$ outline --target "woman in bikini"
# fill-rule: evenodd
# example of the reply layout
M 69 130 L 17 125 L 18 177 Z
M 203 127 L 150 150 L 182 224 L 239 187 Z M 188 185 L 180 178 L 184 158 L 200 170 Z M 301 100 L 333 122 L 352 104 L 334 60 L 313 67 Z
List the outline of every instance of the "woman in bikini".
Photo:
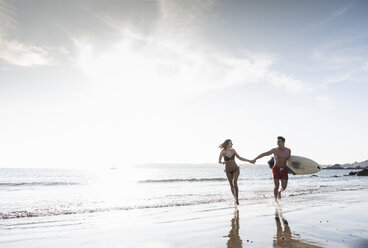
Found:
M 219 156 L 219 163 L 224 164 L 225 164 L 225 172 L 231 188 L 231 191 L 235 199 L 235 204 L 239 205 L 238 196 L 238 186 L 237 181 L 240 174 L 239 166 L 235 163 L 235 155 L 240 161 L 250 162 L 250 160 L 240 157 L 237 153 L 232 147 L 233 145 L 231 140 L 229 138 L 218 147 L 222 149 Z M 225 162 L 221 162 L 223 157 Z

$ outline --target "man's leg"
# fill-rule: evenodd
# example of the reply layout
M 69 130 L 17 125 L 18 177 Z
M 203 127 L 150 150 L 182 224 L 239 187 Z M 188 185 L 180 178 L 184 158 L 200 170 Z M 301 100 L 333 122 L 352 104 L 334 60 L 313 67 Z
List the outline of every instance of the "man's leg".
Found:
M 281 179 L 281 189 L 278 193 L 278 198 L 281 199 L 281 192 L 285 190 L 287 186 L 288 180 L 289 179 Z
M 277 198 L 279 186 L 279 179 L 274 179 L 274 197 L 276 202 L 277 202 Z

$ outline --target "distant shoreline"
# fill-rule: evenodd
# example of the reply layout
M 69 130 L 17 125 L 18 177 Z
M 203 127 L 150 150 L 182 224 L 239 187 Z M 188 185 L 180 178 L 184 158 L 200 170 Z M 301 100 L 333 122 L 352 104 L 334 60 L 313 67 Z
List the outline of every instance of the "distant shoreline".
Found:
M 337 168 L 325 167 L 321 169 L 337 170 L 361 170 L 365 168 L 358 168 L 360 167 L 356 168 L 350 168 L 352 167 L 344 168 Z

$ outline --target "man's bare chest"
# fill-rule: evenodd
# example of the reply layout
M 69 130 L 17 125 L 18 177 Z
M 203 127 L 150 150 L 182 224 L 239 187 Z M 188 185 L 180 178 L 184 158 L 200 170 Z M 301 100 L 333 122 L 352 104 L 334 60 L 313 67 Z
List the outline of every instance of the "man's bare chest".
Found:
M 286 148 L 285 150 L 281 150 L 281 151 L 279 150 L 275 152 L 275 156 L 280 159 L 285 159 L 289 157 L 289 152 Z

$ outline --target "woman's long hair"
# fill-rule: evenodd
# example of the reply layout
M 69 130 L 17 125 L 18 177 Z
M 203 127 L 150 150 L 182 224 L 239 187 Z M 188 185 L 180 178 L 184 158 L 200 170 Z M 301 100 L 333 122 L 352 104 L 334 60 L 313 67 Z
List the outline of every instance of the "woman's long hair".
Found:
M 220 149 L 226 149 L 228 145 L 231 141 L 231 139 L 228 139 L 226 140 L 221 144 L 219 146 Z

